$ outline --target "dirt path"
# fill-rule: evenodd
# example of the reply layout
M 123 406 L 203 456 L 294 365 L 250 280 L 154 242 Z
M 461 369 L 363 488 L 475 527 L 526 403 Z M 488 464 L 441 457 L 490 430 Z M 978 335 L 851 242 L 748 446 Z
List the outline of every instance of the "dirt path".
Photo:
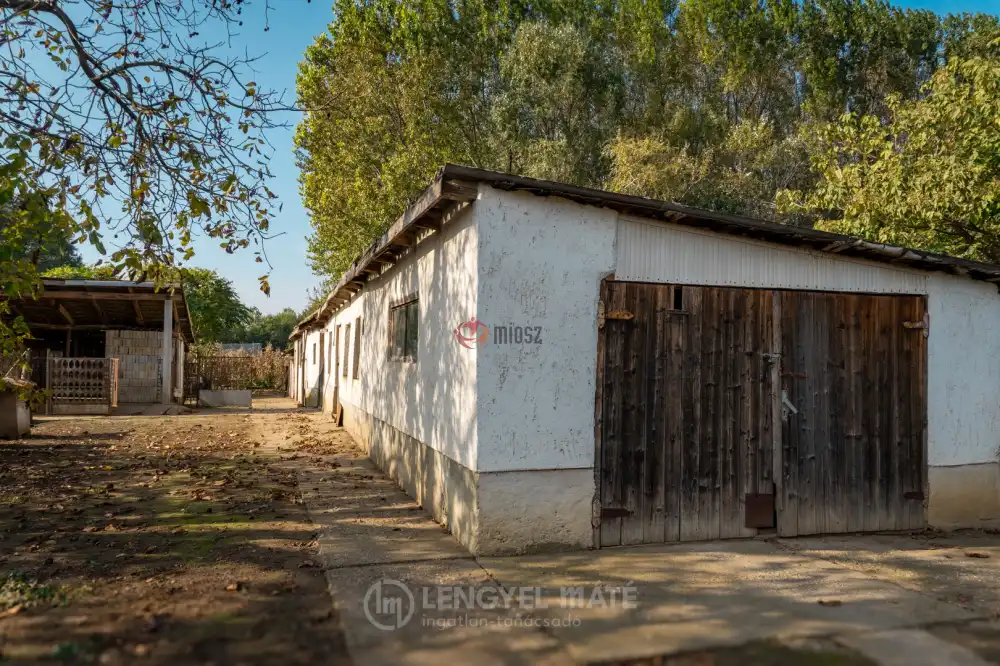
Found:
M 289 458 L 299 454 L 279 450 L 282 434 L 268 425 L 282 419 L 287 428 L 295 428 L 295 411 L 264 414 L 213 413 L 166 417 L 97 418 L 50 420 L 37 425 L 30 439 L 0 443 L 0 649 L 4 663 L 195 664 L 331 664 L 347 662 L 344 645 L 320 569 L 316 563 L 316 533 L 303 506 Z

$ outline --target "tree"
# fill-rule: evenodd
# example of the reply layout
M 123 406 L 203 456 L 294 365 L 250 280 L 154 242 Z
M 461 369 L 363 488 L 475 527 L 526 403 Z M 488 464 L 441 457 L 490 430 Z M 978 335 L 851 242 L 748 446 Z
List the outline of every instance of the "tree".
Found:
M 243 330 L 252 321 L 253 311 L 241 302 L 230 281 L 220 276 L 214 271 L 201 268 L 181 270 L 181 281 L 183 285 L 195 335 L 199 342 L 226 342 L 241 335 Z
M 250 320 L 240 335 L 231 340 L 235 342 L 257 343 L 279 350 L 284 350 L 288 345 L 288 340 L 299 319 L 298 315 L 292 308 L 287 308 L 273 315 L 264 315 L 254 308 Z
M 73 279 L 104 280 L 112 280 L 116 278 L 112 268 L 107 265 L 64 265 L 51 268 L 42 273 L 42 277 L 68 280 Z
M 0 156 L 0 209 L 14 213 L 0 230 L 0 290 L 9 294 L 33 294 L 38 288 L 38 264 L 23 256 L 33 239 L 54 237 L 92 244 L 118 272 L 162 280 L 193 257 L 193 238 L 200 234 L 216 240 L 229 252 L 256 244 L 259 262 L 266 261 L 259 245 L 269 232 L 274 196 L 267 186 L 265 130 L 273 126 L 270 112 L 280 107 L 280 99 L 245 76 L 250 58 L 224 56 L 224 38 L 213 44 L 199 36 L 203 30 L 225 33 L 240 23 L 240 15 L 250 0 L 78 0 L 73 3 L 32 0 L 0 0 Z M 16 333 L 6 324 L 0 325 L 0 352 L 18 344 Z M 10 321 L 8 308 L 0 302 L 0 315 Z M 268 291 L 267 276 L 262 275 L 261 289 Z
M 775 194 L 782 189 L 810 191 L 818 177 L 809 165 L 817 134 L 810 129 L 851 112 L 887 120 L 890 100 L 913 101 L 920 97 L 923 84 L 954 54 L 977 52 L 997 25 L 997 17 L 981 15 L 939 17 L 930 12 L 896 9 L 883 0 L 625 0 L 613 3 L 549 0 L 527 3 L 496 3 L 483 0 L 337 0 L 329 29 L 307 50 L 296 81 L 300 104 L 308 109 L 295 135 L 301 190 L 313 227 L 308 253 L 315 271 L 334 280 L 390 225 L 445 161 L 663 198 L 716 209 L 806 225 L 813 219 L 801 209 L 775 209 Z
M 991 56 L 952 60 L 929 80 L 920 99 L 906 101 L 895 95 L 887 99 L 888 121 L 869 115 L 850 114 L 822 129 L 824 149 L 814 155 L 813 166 L 820 178 L 814 191 L 782 193 L 781 203 L 788 210 L 803 210 L 820 217 L 820 227 L 877 241 L 925 249 L 1000 264 L 1000 104 L 1000 41 L 995 41 Z

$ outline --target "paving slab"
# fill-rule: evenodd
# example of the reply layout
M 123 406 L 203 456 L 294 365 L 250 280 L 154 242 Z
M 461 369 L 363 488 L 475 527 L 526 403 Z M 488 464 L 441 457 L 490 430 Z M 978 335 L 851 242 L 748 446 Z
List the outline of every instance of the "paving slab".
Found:
M 989 666 L 989 662 L 982 659 L 972 651 L 958 644 L 945 641 L 921 629 L 897 629 L 886 631 L 855 634 L 837 637 L 838 642 L 859 652 L 883 666 Z
M 783 546 L 808 556 L 817 557 L 903 587 L 930 595 L 937 600 L 956 604 L 981 617 L 1000 615 L 1000 536 L 981 532 L 967 533 L 923 533 L 911 535 L 859 535 L 814 537 L 781 540 Z
M 490 609 L 476 604 L 450 603 L 442 604 L 437 589 L 469 589 L 499 597 L 499 590 L 484 570 L 471 560 L 436 560 L 416 563 L 333 569 L 326 572 L 329 587 L 347 637 L 348 648 L 355 663 L 376 666 L 384 664 L 574 664 L 556 638 L 534 626 L 531 618 L 507 608 Z
M 317 456 L 300 462 L 297 467 L 300 489 L 310 516 L 319 529 L 318 537 L 321 564 L 328 568 L 438 559 L 472 559 L 471 555 L 440 525 L 432 520 L 424 510 L 367 460 Z
M 482 558 L 479 563 L 505 587 L 541 586 L 555 600 L 564 586 L 635 586 L 637 602 L 631 609 L 622 604 L 579 609 L 556 603 L 536 611 L 541 617 L 579 618 L 580 623 L 561 623 L 549 630 L 564 643 L 572 656 L 581 661 L 602 661 L 669 654 L 742 643 L 771 637 L 814 636 L 913 626 L 928 623 L 972 619 L 973 613 L 835 563 L 793 552 L 767 541 L 733 541 L 722 542 L 612 549 L 595 552 L 508 558 Z
M 352 661 L 358 666 L 446 664 L 550 664 L 558 666 L 573 664 L 557 639 L 534 624 L 535 619 L 509 605 L 492 608 L 487 604 L 441 603 L 438 589 L 471 591 L 482 599 L 500 598 L 499 587 L 464 548 L 438 523 L 355 449 L 353 454 L 325 455 L 316 453 L 292 454 L 285 463 L 297 473 L 302 499 L 317 529 L 320 560 Z M 271 432 L 264 446 L 276 447 L 293 438 L 292 429 L 297 427 L 302 437 L 303 423 L 300 419 Z M 317 420 L 309 436 L 345 437 L 343 431 Z

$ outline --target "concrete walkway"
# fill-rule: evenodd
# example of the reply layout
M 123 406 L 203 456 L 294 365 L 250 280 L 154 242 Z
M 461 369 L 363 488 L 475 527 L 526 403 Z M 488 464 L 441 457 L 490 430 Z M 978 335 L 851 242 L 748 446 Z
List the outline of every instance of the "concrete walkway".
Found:
M 666 658 L 662 663 L 731 663 L 790 664 L 950 664 L 976 666 L 1000 661 L 1000 539 L 983 535 L 963 537 L 890 536 L 738 541 L 623 548 L 539 556 L 475 559 L 353 447 L 346 434 L 321 415 L 299 413 L 274 431 L 271 441 L 289 451 L 309 513 L 319 529 L 320 560 L 355 664 L 564 664 Z M 702 653 L 714 655 L 712 661 L 684 661 Z

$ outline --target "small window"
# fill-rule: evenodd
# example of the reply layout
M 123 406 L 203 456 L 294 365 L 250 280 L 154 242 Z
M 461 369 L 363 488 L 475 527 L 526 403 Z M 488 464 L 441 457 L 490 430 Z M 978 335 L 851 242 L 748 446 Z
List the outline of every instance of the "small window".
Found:
M 344 347 L 343 362 L 342 375 L 345 379 L 348 375 L 349 355 L 351 325 L 347 324 L 345 328 L 344 339 Z
M 683 310 L 683 288 L 679 286 L 673 286 L 673 310 Z
M 317 363 L 317 344 L 313 342 L 312 349 L 312 361 L 314 365 Z
M 419 301 L 414 297 L 391 308 L 390 313 L 390 359 L 416 361 L 417 357 L 419 317 Z
M 361 319 L 359 316 L 355 321 L 354 349 L 353 356 L 353 360 L 352 379 L 359 379 L 360 350 L 361 344 Z

